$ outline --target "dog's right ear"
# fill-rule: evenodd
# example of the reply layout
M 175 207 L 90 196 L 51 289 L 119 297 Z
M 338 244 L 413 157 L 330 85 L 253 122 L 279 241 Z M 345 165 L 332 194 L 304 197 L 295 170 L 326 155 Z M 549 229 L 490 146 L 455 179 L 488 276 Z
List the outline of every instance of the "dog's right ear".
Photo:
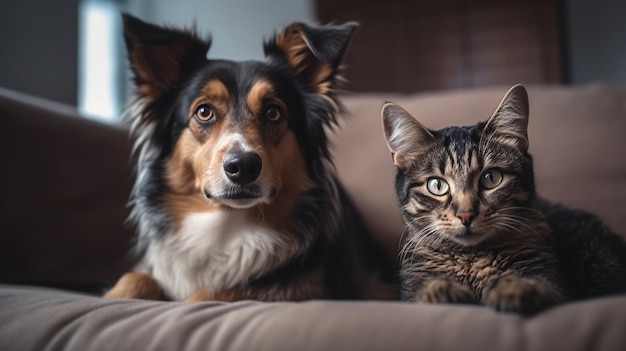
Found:
M 152 100 L 157 98 L 177 84 L 186 70 L 206 60 L 206 56 L 210 46 L 210 40 L 200 40 L 194 30 L 180 30 L 162 27 L 148 23 L 128 14 L 123 14 L 123 32 L 128 54 L 128 58 L 133 72 L 138 95 Z
M 382 107 L 381 114 L 383 127 L 383 131 L 387 145 L 391 153 L 393 162 L 396 167 L 400 169 L 405 169 L 411 156 L 422 152 L 431 146 L 435 142 L 435 138 L 431 132 L 420 123 L 408 112 L 396 104 L 389 102 Z
M 266 42 L 264 46 L 265 53 L 268 58 L 284 61 L 291 67 L 299 78 L 314 92 L 321 95 L 327 95 L 332 92 L 336 85 L 341 61 L 351 38 L 358 25 L 355 21 L 339 25 L 329 25 L 315 26 L 302 23 L 293 23 L 276 34 L 274 38 Z

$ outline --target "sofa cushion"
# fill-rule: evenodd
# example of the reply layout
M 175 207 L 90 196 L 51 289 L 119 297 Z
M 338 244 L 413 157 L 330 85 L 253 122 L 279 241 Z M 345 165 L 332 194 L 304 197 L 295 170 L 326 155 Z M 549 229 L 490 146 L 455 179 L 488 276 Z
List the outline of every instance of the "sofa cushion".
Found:
M 0 349 L 7 350 L 213 350 L 440 350 L 460 349 L 467 350 L 617 350 L 626 345 L 626 334 L 622 331 L 626 322 L 626 297 L 615 297 L 562 305 L 530 318 L 514 314 L 498 313 L 488 308 L 465 305 L 430 305 L 395 302 L 350 302 L 312 301 L 301 303 L 267 303 L 248 301 L 232 303 L 206 302 L 198 303 L 156 302 L 132 300 L 110 300 L 39 288 L 0 286 L 0 302 L 2 309 L 0 320 Z

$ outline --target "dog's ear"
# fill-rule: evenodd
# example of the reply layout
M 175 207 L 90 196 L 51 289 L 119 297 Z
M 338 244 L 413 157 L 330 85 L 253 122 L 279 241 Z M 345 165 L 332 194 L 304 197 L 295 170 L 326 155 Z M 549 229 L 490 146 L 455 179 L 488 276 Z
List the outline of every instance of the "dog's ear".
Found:
M 210 47 L 210 40 L 200 40 L 194 30 L 180 30 L 162 27 L 150 24 L 128 14 L 123 14 L 123 32 L 128 54 L 128 58 L 133 72 L 138 95 L 145 97 L 155 99 L 177 84 L 186 70 L 201 62 L 205 62 L 207 53 Z
M 271 40 L 265 43 L 265 55 L 270 59 L 284 60 L 307 85 L 315 92 L 319 94 L 326 94 L 333 88 L 336 78 L 338 69 L 345 51 L 354 32 L 359 25 L 355 22 L 351 22 L 341 25 L 312 26 L 302 23 L 293 23 L 281 31 Z

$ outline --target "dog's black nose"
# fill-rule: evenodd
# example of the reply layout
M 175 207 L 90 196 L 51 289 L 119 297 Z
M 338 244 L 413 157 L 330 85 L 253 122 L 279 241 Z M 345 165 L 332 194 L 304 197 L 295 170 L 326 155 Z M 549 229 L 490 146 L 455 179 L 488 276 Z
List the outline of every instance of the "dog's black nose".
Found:
M 243 185 L 253 182 L 258 178 L 262 168 L 262 161 L 259 155 L 253 152 L 242 152 L 238 153 L 233 153 L 226 155 L 223 164 L 223 168 L 227 176 L 232 182 Z

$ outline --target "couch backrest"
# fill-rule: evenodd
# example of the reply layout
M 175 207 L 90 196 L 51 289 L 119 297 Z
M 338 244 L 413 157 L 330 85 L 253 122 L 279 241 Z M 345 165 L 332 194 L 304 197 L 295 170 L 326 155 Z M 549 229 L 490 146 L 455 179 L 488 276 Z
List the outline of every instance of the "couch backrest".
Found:
M 51 285 L 80 289 L 93 289 L 102 284 L 114 282 L 130 265 L 129 250 L 133 232 L 126 222 L 129 210 L 127 205 L 132 179 L 132 165 L 129 161 L 131 145 L 126 128 L 101 123 L 79 116 L 76 110 L 67 106 L 0 88 L 0 154 L 2 161 L 0 176 L 0 283 Z
M 92 286 L 113 281 L 129 266 L 128 253 L 132 239 L 130 228 L 124 224 L 128 211 L 126 204 L 132 180 L 132 165 L 129 161 L 130 143 L 126 129 L 94 122 L 79 117 L 74 110 L 0 89 L 0 142 L 4 165 L 0 177 L 2 188 L 0 200 L 0 262 L 0 283 L 23 283 Z M 531 112 L 529 136 L 540 194 L 546 198 L 596 213 L 618 233 L 626 236 L 626 162 L 623 154 L 626 150 L 626 89 L 596 85 L 577 88 L 553 87 L 529 87 Z M 333 136 L 335 161 L 340 177 L 371 228 L 391 255 L 395 255 L 403 226 L 394 190 L 395 170 L 383 138 L 380 111 L 384 100 L 399 103 L 426 125 L 435 128 L 456 124 L 469 125 L 489 117 L 508 88 L 503 87 L 479 90 L 407 95 L 375 94 L 346 96 L 344 102 L 350 114 Z

